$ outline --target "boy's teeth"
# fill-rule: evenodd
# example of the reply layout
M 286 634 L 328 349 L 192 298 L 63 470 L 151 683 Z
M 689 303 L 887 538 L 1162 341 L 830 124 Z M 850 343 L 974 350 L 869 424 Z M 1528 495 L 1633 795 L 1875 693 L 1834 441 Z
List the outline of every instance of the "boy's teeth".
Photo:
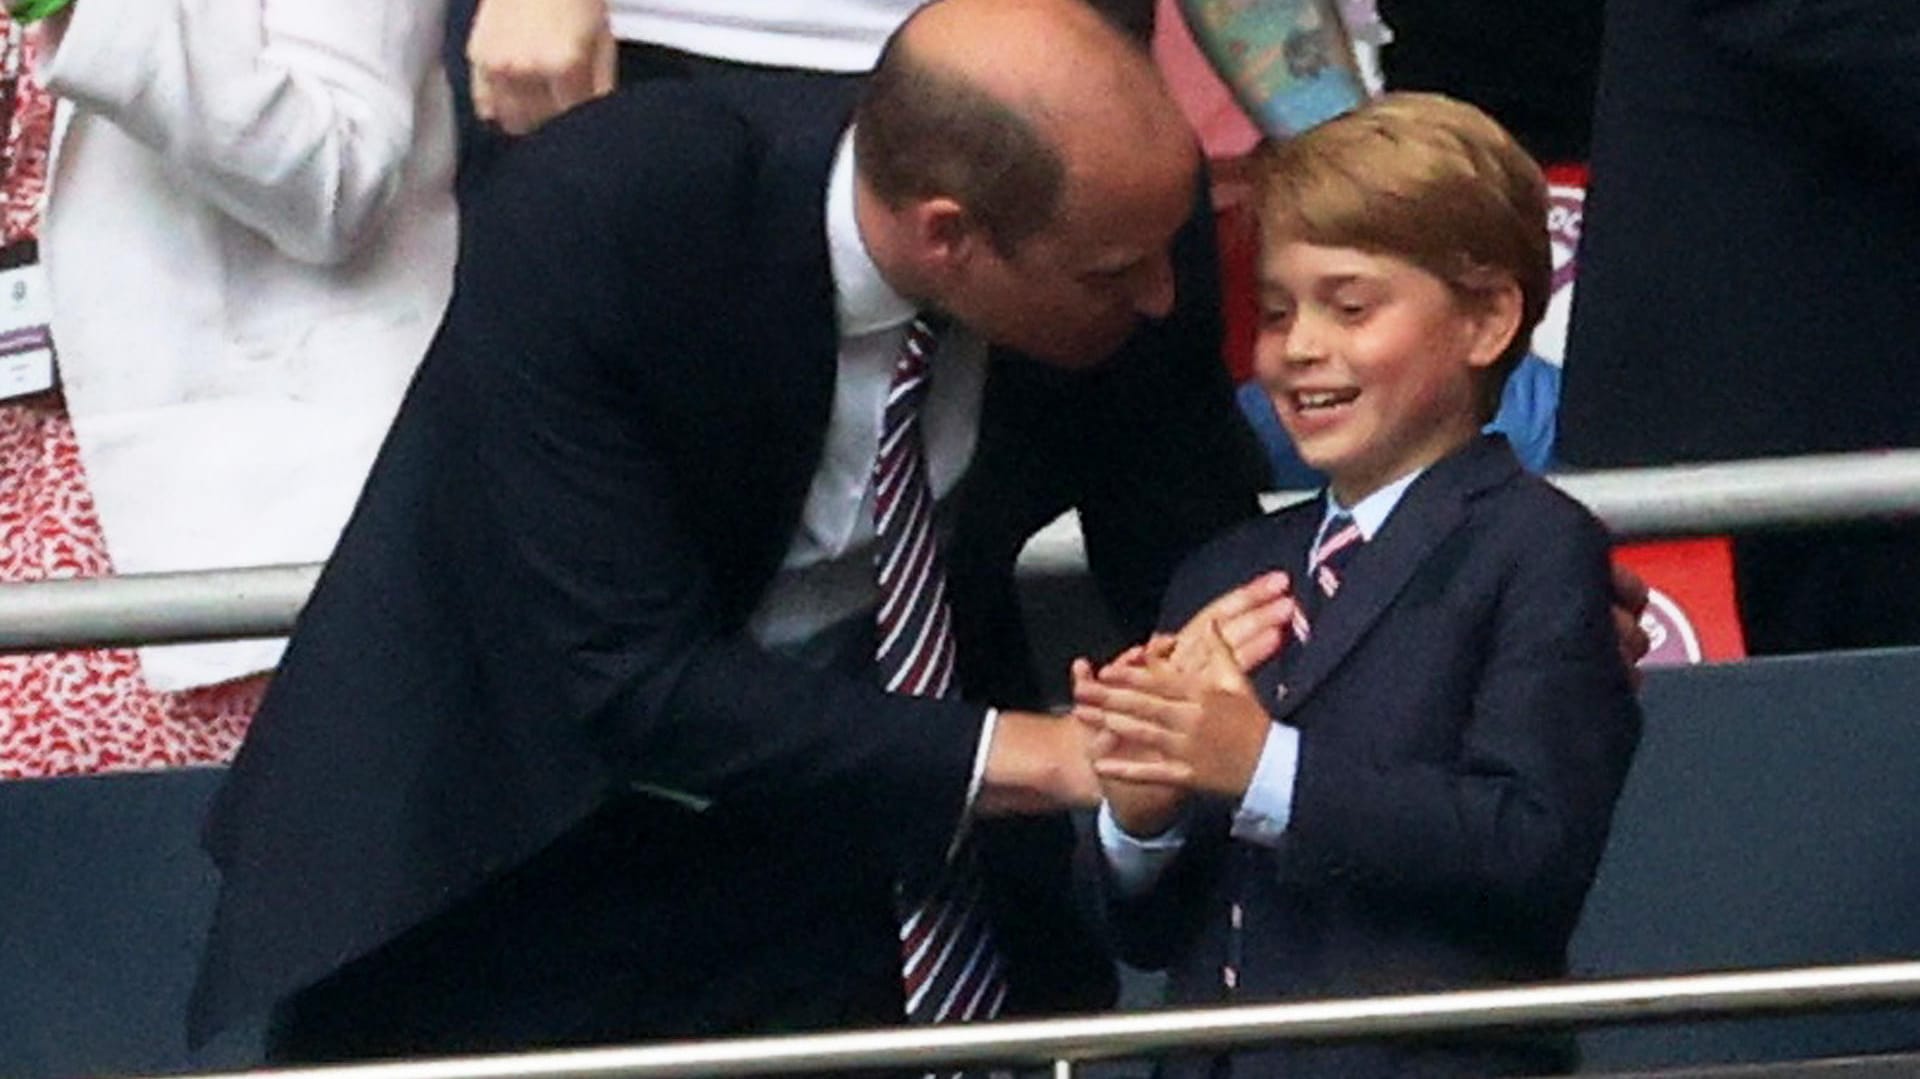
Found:
M 1302 408 L 1311 408 L 1328 407 L 1341 402 L 1346 396 L 1342 391 L 1320 391 L 1316 392 L 1304 392 L 1297 394 L 1297 398 Z

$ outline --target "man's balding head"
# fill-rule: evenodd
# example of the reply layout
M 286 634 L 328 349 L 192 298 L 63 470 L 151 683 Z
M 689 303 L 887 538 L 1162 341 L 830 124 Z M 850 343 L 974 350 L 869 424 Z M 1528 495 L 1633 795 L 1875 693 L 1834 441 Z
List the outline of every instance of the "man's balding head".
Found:
M 1164 315 L 1173 301 L 1168 245 L 1190 206 L 1198 164 L 1196 142 L 1144 49 L 1083 0 L 938 0 L 917 12 L 890 40 L 855 115 L 855 147 L 863 236 L 886 277 L 904 294 L 947 310 L 993 340 L 1069 366 L 1092 362 L 1118 346 L 1140 317 Z
M 1074 173 L 1103 168 L 1110 156 L 1144 148 L 1158 134 L 1161 148 L 1190 141 L 1183 121 L 1145 51 L 1084 0 L 939 0 L 922 8 L 892 37 L 878 64 L 856 115 L 857 150 L 863 176 L 873 192 L 890 204 L 937 195 L 951 196 L 966 206 L 1004 252 L 1050 223 L 1065 199 Z

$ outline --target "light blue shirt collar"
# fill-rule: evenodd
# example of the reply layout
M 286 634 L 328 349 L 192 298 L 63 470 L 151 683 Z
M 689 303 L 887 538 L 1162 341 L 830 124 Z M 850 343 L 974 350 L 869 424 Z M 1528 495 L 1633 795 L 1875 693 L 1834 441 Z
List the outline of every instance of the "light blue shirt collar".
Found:
M 1384 524 L 1409 488 L 1427 470 L 1423 466 L 1366 496 L 1351 508 L 1341 506 L 1331 489 L 1327 490 L 1325 499 L 1326 507 L 1312 547 L 1315 551 L 1326 538 L 1328 525 L 1337 514 L 1348 513 L 1358 526 L 1364 540 L 1371 541 Z

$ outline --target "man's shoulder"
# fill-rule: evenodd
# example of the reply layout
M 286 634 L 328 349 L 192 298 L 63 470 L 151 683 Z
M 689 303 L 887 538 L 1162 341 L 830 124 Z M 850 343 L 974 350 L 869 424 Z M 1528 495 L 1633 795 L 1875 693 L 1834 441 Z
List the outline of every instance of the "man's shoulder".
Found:
M 728 287 L 771 260 L 793 258 L 775 237 L 801 237 L 785 246 L 803 245 L 822 217 L 826 176 L 837 131 L 829 115 L 803 134 L 775 130 L 763 115 L 694 81 L 642 83 L 577 108 L 506 149 L 470 184 L 463 202 L 460 284 L 471 293 L 482 275 L 498 279 L 475 295 L 482 304 L 501 304 L 503 293 L 564 291 L 566 304 L 629 328 L 697 326 L 696 314 L 722 302 Z
M 756 142 L 751 122 L 728 101 L 684 80 L 642 83 L 576 108 L 501 152 L 477 192 L 477 209 L 483 212 L 492 204 L 534 201 L 565 206 L 564 215 L 599 210 L 637 219 L 685 204 L 711 201 L 737 189 L 752 170 Z

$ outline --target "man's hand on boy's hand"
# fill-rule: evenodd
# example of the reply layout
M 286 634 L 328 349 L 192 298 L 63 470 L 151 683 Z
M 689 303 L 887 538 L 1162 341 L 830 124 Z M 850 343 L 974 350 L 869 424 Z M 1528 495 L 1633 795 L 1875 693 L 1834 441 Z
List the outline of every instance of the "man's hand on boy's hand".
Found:
M 1076 686 L 1076 705 L 1128 748 L 1127 753 L 1104 755 L 1095 761 L 1095 770 L 1104 782 L 1156 783 L 1236 799 L 1244 796 L 1265 744 L 1271 721 L 1238 665 L 1235 650 L 1217 625 L 1201 643 L 1199 669 L 1183 670 L 1171 660 L 1172 647 L 1146 648 L 1139 663 L 1110 665 L 1099 677 Z
M 1186 790 L 1168 785 L 1140 783 L 1102 777 L 1100 781 L 1102 794 L 1116 822 L 1128 834 L 1143 839 L 1159 836 L 1173 826 L 1188 796 Z M 1070 670 L 1074 691 L 1074 718 L 1093 732 L 1088 751 L 1090 768 L 1106 758 L 1123 759 L 1159 760 L 1159 753 L 1123 741 L 1106 729 L 1103 712 L 1083 702 L 1082 687 L 1096 684 L 1094 669 L 1085 658 L 1073 660 Z
M 1641 682 L 1641 672 L 1638 663 L 1650 652 L 1651 640 L 1639 622 L 1649 603 L 1649 589 L 1645 582 L 1632 571 L 1616 563 L 1612 568 L 1612 607 L 1621 656 L 1627 668 L 1631 684 L 1637 691 Z

